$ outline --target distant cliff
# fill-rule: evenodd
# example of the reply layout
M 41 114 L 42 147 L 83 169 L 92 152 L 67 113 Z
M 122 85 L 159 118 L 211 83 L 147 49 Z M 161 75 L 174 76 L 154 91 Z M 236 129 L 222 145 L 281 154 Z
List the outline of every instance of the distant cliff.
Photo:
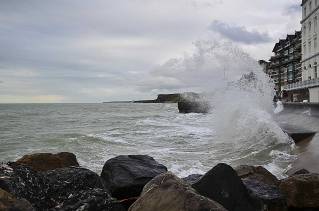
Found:
M 134 101 L 134 103 L 177 103 L 186 99 L 190 98 L 194 99 L 195 98 L 199 98 L 199 94 L 191 92 L 186 92 L 188 93 L 184 93 L 166 94 L 159 94 L 157 98 L 158 99 L 152 100 L 142 100 Z

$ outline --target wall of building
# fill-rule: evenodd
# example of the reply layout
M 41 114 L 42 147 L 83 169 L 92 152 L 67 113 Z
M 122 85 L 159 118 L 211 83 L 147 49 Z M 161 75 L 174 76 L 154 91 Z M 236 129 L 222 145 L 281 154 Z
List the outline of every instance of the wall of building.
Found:
M 319 103 L 319 87 L 315 87 L 313 88 L 309 88 L 309 102 L 314 103 Z
M 319 63 L 319 41 L 318 43 L 319 35 L 319 0 L 309 0 L 304 2 L 302 5 L 302 22 L 301 20 L 302 28 L 302 79 L 303 81 L 315 78 L 319 75 L 317 64 Z

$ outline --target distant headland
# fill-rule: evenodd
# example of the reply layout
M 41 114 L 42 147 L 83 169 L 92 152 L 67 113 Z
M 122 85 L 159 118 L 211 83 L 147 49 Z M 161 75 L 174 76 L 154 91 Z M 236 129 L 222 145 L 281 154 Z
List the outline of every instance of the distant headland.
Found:
M 159 94 L 156 99 L 150 100 L 144 100 L 126 101 L 121 101 L 103 102 L 104 103 L 177 103 L 186 99 L 196 99 L 200 98 L 200 95 L 196 93 L 192 92 L 186 92 L 184 93 L 163 94 Z

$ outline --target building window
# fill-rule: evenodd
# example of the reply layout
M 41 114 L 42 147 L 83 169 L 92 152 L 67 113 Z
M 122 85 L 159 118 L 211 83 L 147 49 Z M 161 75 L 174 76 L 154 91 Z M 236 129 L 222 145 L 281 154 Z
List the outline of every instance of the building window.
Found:
M 303 35 L 306 36 L 306 23 L 303 28 Z
M 312 24 L 310 20 L 309 23 L 309 27 L 308 25 L 309 29 L 308 28 L 310 34 L 311 30 L 311 26 Z
M 314 37 L 314 50 L 317 50 L 317 37 Z
M 318 4 L 318 0 L 315 0 L 315 6 L 316 8 Z
M 309 4 L 309 12 L 313 11 L 312 10 L 312 1 L 310 1 Z
M 317 66 L 317 62 L 315 62 L 314 65 L 314 78 L 318 78 L 318 73 Z
M 309 53 L 311 53 L 311 41 L 309 41 L 308 46 Z
M 307 51 L 306 50 L 306 44 L 304 44 L 303 48 L 303 52 L 305 55 Z
M 317 28 L 317 24 L 318 20 L 316 19 L 318 19 L 316 15 L 314 18 L 314 32 L 316 32 Z
M 289 50 L 289 53 L 293 53 L 294 51 L 293 47 L 292 49 L 291 47 Z
M 307 14 L 306 13 L 307 9 L 306 11 L 306 6 L 304 6 L 304 16 L 305 18 Z

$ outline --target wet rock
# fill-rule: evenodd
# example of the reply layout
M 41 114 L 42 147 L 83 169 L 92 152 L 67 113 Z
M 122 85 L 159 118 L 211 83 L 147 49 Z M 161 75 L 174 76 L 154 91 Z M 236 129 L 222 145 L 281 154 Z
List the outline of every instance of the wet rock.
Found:
M 13 163 L 9 163 L 7 164 L 0 164 L 0 188 L 8 192 L 18 198 L 23 198 L 27 200 L 32 204 L 34 208 L 41 210 L 45 208 L 51 207 L 55 203 L 46 197 L 46 192 L 48 188 L 48 184 L 46 178 L 38 172 L 32 170 L 31 168 L 21 164 Z
M 228 165 L 224 164 L 219 164 L 206 173 L 199 181 L 192 185 L 193 188 L 202 195 L 211 199 L 219 203 L 227 209 L 231 211 L 253 211 L 258 210 L 255 200 L 251 198 L 246 188 L 241 179 L 233 168 Z
M 68 211 L 80 210 L 83 211 L 95 211 L 99 210 L 108 211 L 124 211 L 126 210 L 122 204 L 111 197 L 105 190 L 97 188 L 93 189 L 80 191 L 75 193 L 71 195 L 62 203 L 51 210 Z
M 60 153 L 55 154 L 47 153 L 39 153 L 28 155 L 26 155 L 16 161 L 16 162 L 20 164 L 24 164 L 31 167 L 33 170 L 40 171 L 54 170 L 54 169 L 67 167 L 74 166 L 79 166 L 76 157 L 73 153 L 66 152 L 62 152 Z
M 286 200 L 284 196 L 279 189 L 279 187 L 274 185 L 270 185 L 263 182 L 259 180 L 252 178 L 247 178 L 242 180 L 244 184 L 248 190 L 249 194 L 256 202 L 256 207 L 257 207 L 261 208 L 258 210 L 277 211 L 283 211 L 287 210 Z
M 30 203 L 27 200 L 23 199 L 17 199 L 12 195 L 6 191 L 0 188 L 0 210 L 3 211 L 34 211 L 34 209 Z
M 208 102 L 202 101 L 195 101 L 181 100 L 183 101 L 179 101 L 178 104 L 179 113 L 208 113 L 210 109 L 210 106 Z
M 261 166 L 255 166 L 241 165 L 236 168 L 237 175 L 242 179 L 247 178 L 262 182 L 266 184 L 277 186 L 279 185 L 279 180 L 271 173 L 268 170 Z
M 197 182 L 203 175 L 199 174 L 193 174 L 191 175 L 190 175 L 184 178 L 182 178 L 184 182 L 185 181 L 187 183 L 191 185 Z
M 118 199 L 124 199 L 139 196 L 145 184 L 158 175 L 167 171 L 167 168 L 161 164 L 160 164 L 151 157 L 146 155 L 131 155 L 123 156 L 123 155 L 111 159 L 106 162 L 103 168 L 101 175 L 102 178 L 105 182 L 107 189 L 111 191 L 112 196 Z
M 291 176 L 295 175 L 306 174 L 311 173 L 307 170 L 305 169 L 301 169 L 297 171 L 292 174 L 291 175 Z
M 308 174 L 303 174 L 295 175 L 281 181 L 280 188 L 282 192 L 286 195 L 287 199 L 287 203 L 289 207 L 296 208 L 314 208 L 319 209 L 319 174 L 310 173 Z
M 148 183 L 144 188 L 140 198 L 129 208 L 129 211 L 170 211 L 225 211 L 226 209 L 216 202 L 200 195 L 192 188 L 180 179 L 170 173 L 166 173 L 160 175 L 156 177 Z
M 62 203 L 63 201 L 76 194 L 82 191 L 86 191 L 97 188 L 100 189 L 105 189 L 102 181 L 100 177 L 95 173 L 87 169 L 78 167 L 69 167 L 65 168 L 62 168 L 44 172 L 43 174 L 48 180 L 48 184 L 47 197 L 52 198 L 58 204 Z

